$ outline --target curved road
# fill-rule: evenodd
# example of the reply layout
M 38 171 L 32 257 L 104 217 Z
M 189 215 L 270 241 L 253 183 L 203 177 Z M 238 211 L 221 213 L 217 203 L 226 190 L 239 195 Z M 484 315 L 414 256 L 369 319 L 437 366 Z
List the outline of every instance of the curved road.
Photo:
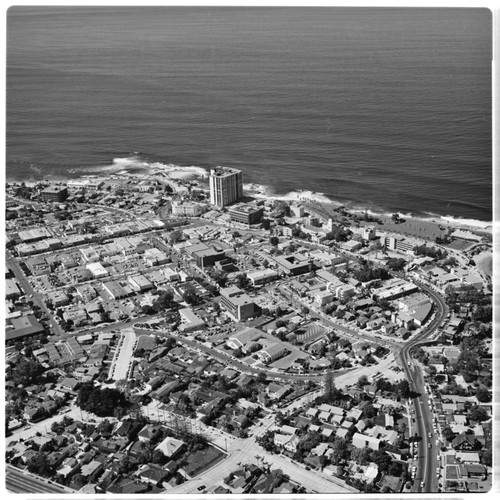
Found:
M 405 374 L 412 390 L 420 394 L 414 401 L 415 420 L 414 424 L 418 434 L 422 439 L 419 443 L 417 473 L 415 477 L 415 483 L 412 489 L 413 492 L 438 492 L 438 477 L 436 470 L 439 464 L 439 447 L 436 442 L 436 438 L 432 424 L 434 416 L 429 404 L 422 372 L 419 367 L 412 361 L 411 352 L 413 347 L 430 342 L 429 338 L 440 326 L 448 314 L 448 308 L 442 296 L 433 291 L 425 285 L 419 283 L 420 287 L 432 297 L 437 307 L 435 318 L 426 328 L 400 350 L 399 354 Z

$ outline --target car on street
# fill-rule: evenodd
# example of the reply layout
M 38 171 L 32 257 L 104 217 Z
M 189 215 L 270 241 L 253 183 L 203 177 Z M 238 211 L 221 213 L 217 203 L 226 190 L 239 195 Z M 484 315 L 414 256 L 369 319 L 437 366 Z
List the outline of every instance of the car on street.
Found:
M 420 484 L 420 486 L 422 489 L 425 485 L 425 483 L 423 480 Z
M 432 448 L 432 443 L 429 443 L 428 446 L 428 448 Z
M 197 488 L 199 492 L 200 491 L 201 491 L 205 489 L 207 487 L 204 485 L 202 485 Z

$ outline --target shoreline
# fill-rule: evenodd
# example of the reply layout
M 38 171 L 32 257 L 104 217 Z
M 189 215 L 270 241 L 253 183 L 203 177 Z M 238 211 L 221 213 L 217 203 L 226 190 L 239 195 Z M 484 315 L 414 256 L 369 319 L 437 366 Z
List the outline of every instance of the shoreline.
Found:
M 366 214 L 375 219 L 379 219 L 384 221 L 383 227 L 392 226 L 392 213 L 398 213 L 406 222 L 395 225 L 394 230 L 398 232 L 405 228 L 411 232 L 420 225 L 423 233 L 430 234 L 429 224 L 435 226 L 433 235 L 444 235 L 449 228 L 467 230 L 475 234 L 492 236 L 493 228 L 493 221 L 489 221 L 428 213 L 428 216 L 399 211 L 392 212 L 382 208 L 377 209 L 353 205 L 351 201 L 344 202 L 330 198 L 324 194 L 307 190 L 297 190 L 282 194 L 274 193 L 272 187 L 254 183 L 245 183 L 243 187 L 245 196 L 263 200 L 278 200 L 319 206 L 324 210 L 336 210 L 342 207 L 347 213 L 359 215 Z M 57 183 L 63 183 L 73 179 L 88 178 L 116 179 L 118 177 L 147 179 L 157 175 L 176 182 L 187 182 L 196 180 L 202 184 L 206 184 L 209 173 L 206 168 L 194 166 L 185 166 L 156 162 L 150 163 L 135 156 L 127 158 L 114 158 L 111 166 L 89 169 L 85 173 L 72 177 L 68 177 L 47 175 L 40 179 L 31 178 L 24 181 L 6 178 L 6 183 L 24 183 L 29 186 L 35 185 L 42 182 Z M 128 171 L 133 170 L 142 170 L 142 172 Z M 439 230 L 440 225 L 446 230 Z

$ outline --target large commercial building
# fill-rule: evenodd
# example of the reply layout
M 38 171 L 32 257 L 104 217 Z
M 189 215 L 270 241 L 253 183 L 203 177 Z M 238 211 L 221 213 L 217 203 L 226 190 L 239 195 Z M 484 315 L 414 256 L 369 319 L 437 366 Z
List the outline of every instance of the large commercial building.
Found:
M 184 216 L 197 217 L 201 215 L 205 212 L 205 207 L 199 203 L 191 202 L 185 202 L 173 201 L 172 204 L 172 215 L 177 216 Z
M 229 214 L 232 221 L 247 225 L 259 223 L 262 219 L 264 211 L 263 207 L 258 207 L 253 205 L 245 204 L 239 204 L 234 206 L 229 209 Z
M 225 257 L 225 251 L 222 249 L 214 248 L 213 246 L 209 246 L 202 242 L 186 247 L 186 253 L 193 257 L 196 261 L 197 267 L 204 268 L 208 266 L 213 266 L 217 262 L 223 260 Z
M 210 203 L 219 207 L 225 206 L 235 202 L 243 196 L 242 171 L 225 167 L 216 167 L 210 171 L 209 183 L 210 187 Z
M 50 186 L 40 192 L 40 196 L 41 200 L 51 202 L 61 202 L 65 201 L 68 197 L 68 192 L 66 186 Z
M 238 321 L 244 321 L 258 314 L 258 310 L 251 298 L 236 286 L 231 286 L 227 288 L 223 288 L 220 290 L 221 298 L 220 305 Z

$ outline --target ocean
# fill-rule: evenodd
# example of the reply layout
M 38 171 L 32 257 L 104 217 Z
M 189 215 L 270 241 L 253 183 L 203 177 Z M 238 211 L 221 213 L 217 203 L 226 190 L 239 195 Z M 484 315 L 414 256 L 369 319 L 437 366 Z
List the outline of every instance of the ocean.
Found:
M 203 174 L 216 165 L 242 169 L 246 187 L 257 189 L 269 196 L 289 198 L 305 196 L 322 200 L 332 200 L 377 212 L 401 212 L 424 216 L 436 215 L 483 221 L 492 221 L 492 13 L 486 9 L 429 8 L 175 7 L 18 7 L 10 7 L 7 18 L 6 180 L 57 179 L 124 171 L 145 173 L 153 166 L 164 165 L 166 170 L 193 167 L 192 172 Z

